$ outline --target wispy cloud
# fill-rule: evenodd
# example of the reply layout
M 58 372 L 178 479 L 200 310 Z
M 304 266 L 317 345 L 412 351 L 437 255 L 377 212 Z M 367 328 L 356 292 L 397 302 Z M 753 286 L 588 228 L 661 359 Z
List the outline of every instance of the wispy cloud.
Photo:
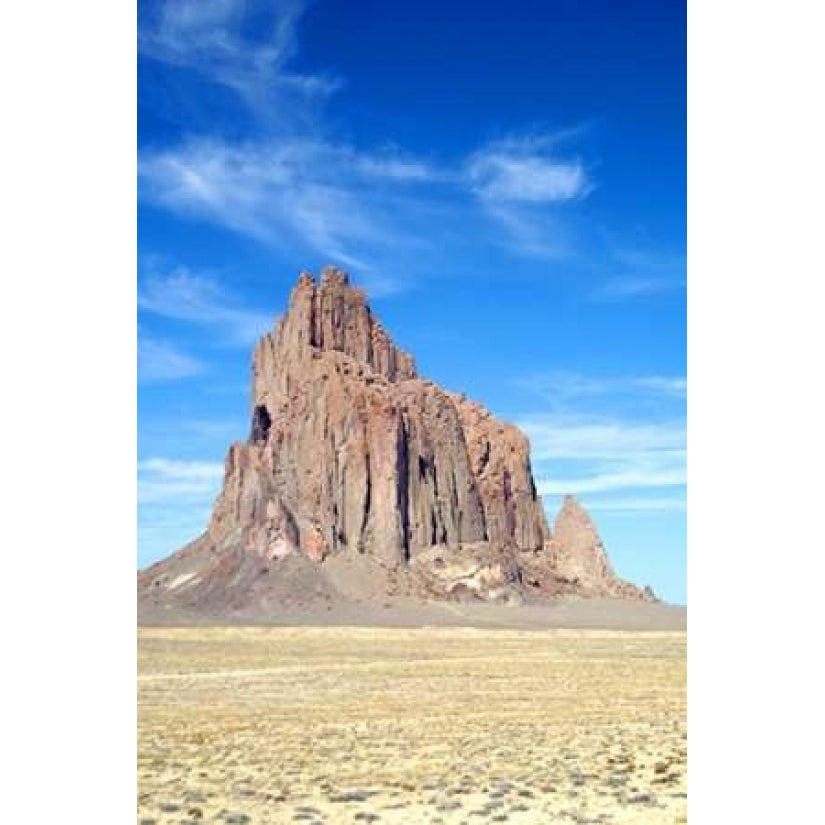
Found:
M 620 489 L 648 487 L 662 487 L 681 486 L 686 484 L 686 471 L 682 460 L 679 466 L 663 469 L 652 466 L 646 468 L 599 474 L 580 478 L 541 478 L 537 484 L 539 495 L 557 495 L 592 493 Z
M 636 497 L 612 497 L 608 498 L 587 496 L 586 505 L 588 509 L 596 511 L 643 512 L 674 511 L 685 511 L 687 504 L 685 496 L 666 496 Z
M 545 209 L 537 209 L 516 203 L 490 200 L 484 202 L 484 212 L 497 226 L 501 232 L 500 244 L 517 256 L 552 261 L 573 256 L 576 247 L 575 234 L 560 216 Z
M 352 269 L 374 296 L 399 291 L 417 276 L 408 263 L 443 254 L 447 243 L 463 250 L 467 238 L 501 246 L 513 256 L 543 260 L 585 258 L 590 255 L 577 206 L 596 188 L 591 166 L 577 149 L 589 125 L 504 136 L 458 156 L 436 159 L 416 155 L 394 145 L 357 147 L 336 139 L 323 116 L 323 104 L 341 80 L 293 70 L 299 24 L 310 2 L 304 0 L 167 0 L 140 17 L 139 54 L 163 64 L 190 70 L 237 94 L 259 117 L 243 143 L 216 136 L 187 139 L 175 145 L 141 151 L 138 163 L 140 199 L 182 216 L 219 226 L 296 257 L 308 255 Z M 588 296 L 594 301 L 613 301 L 672 289 L 672 277 L 624 252 L 616 254 L 615 267 Z
M 219 462 L 183 460 L 161 457 L 153 457 L 138 462 L 138 544 L 141 563 L 147 563 L 178 549 L 203 531 L 207 525 L 212 504 L 218 493 L 223 473 L 223 465 Z
M 683 377 L 674 377 L 650 376 L 635 379 L 636 386 L 642 388 L 651 390 L 665 394 L 674 397 L 682 398 L 686 397 L 687 391 L 687 380 Z
M 332 157 L 351 164 L 353 171 L 367 180 L 392 180 L 400 182 L 427 182 L 448 179 L 449 175 L 445 170 L 436 168 L 431 162 L 406 154 L 395 147 L 391 147 L 368 154 L 359 153 L 345 146 L 327 146 L 326 151 L 331 153 Z
M 311 253 L 356 271 L 373 295 L 404 288 L 412 274 L 405 263 L 444 248 L 445 238 L 457 238 L 478 215 L 478 208 L 501 229 L 501 244 L 517 255 L 553 260 L 571 254 L 571 232 L 553 209 L 583 198 L 594 186 L 580 158 L 560 151 L 580 133 L 582 127 L 543 134 L 513 135 L 490 143 L 467 155 L 435 162 L 392 145 L 357 148 L 327 136 L 319 106 L 338 84 L 325 76 L 295 73 L 289 66 L 297 51 L 297 27 L 308 4 L 302 0 L 278 0 L 273 3 L 238 0 L 167 0 L 141 19 L 139 33 L 140 55 L 173 66 L 188 69 L 238 94 L 259 117 L 254 139 L 238 142 L 216 137 L 186 140 L 175 146 L 141 152 L 138 164 L 140 198 L 182 216 L 211 223 L 293 255 Z
M 242 307 L 236 297 L 223 287 L 216 279 L 193 273 L 184 267 L 179 267 L 164 275 L 155 273 L 147 277 L 138 292 L 138 306 L 142 310 L 168 318 L 212 327 L 221 331 L 227 343 L 246 345 L 255 341 L 274 323 L 269 315 Z
M 207 439 L 219 439 L 226 444 L 234 438 L 238 438 L 242 436 L 247 423 L 245 419 L 196 419 L 187 420 L 187 431 L 198 438 Z M 248 389 L 245 385 L 237 394 L 244 395 Z
M 138 340 L 138 382 L 143 383 L 150 383 L 174 380 L 195 376 L 205 372 L 205 366 L 199 361 L 167 341 L 150 337 L 139 331 Z
M 464 165 L 465 183 L 482 205 L 487 215 L 504 230 L 508 246 L 521 255 L 546 259 L 555 259 L 572 254 L 571 233 L 564 223 L 559 207 L 570 202 L 581 200 L 593 190 L 593 184 L 580 158 L 562 157 L 557 154 L 560 143 L 570 138 L 573 133 L 569 131 L 557 134 L 514 136 L 490 143 L 470 155 Z
M 172 480 L 209 481 L 221 478 L 223 473 L 223 464 L 213 462 L 167 459 L 169 458 L 151 458 L 140 461 L 138 465 L 139 471 L 150 473 L 161 479 Z
M 536 414 L 522 417 L 517 423 L 527 434 L 531 441 L 532 453 L 535 460 L 551 460 L 556 459 L 613 461 L 638 463 L 646 461 L 651 464 L 658 463 L 657 456 L 668 462 L 683 461 L 686 441 L 684 419 L 677 419 L 666 422 L 634 424 L 619 420 L 571 415 Z
M 142 14 L 139 21 L 138 48 L 142 56 L 174 66 L 194 71 L 211 81 L 235 92 L 258 114 L 267 119 L 281 115 L 292 118 L 315 99 L 326 97 L 340 85 L 340 79 L 319 74 L 304 74 L 288 71 L 286 67 L 297 51 L 296 29 L 309 3 L 298 0 L 167 0 Z
M 645 424 L 635 424 L 620 420 L 548 416 L 532 416 L 517 422 L 528 435 L 540 494 L 548 496 L 601 493 L 608 491 L 631 491 L 683 487 L 687 482 L 685 425 L 683 420 Z
M 427 163 L 387 149 L 373 154 L 359 153 L 350 147 L 331 145 L 313 138 L 274 140 L 244 144 L 230 144 L 216 140 L 196 140 L 171 149 L 141 155 L 138 166 L 141 196 L 176 213 L 199 218 L 250 237 L 271 246 L 293 250 L 297 246 L 364 273 L 367 279 L 376 274 L 370 261 L 390 249 L 400 251 L 422 245 L 421 235 L 409 231 L 409 222 L 415 218 L 415 199 L 407 188 L 436 177 L 434 171 Z M 388 291 L 395 285 L 383 281 L 373 284 L 381 291 Z
M 590 190 L 590 183 L 580 160 L 558 160 L 538 154 L 533 148 L 492 145 L 472 155 L 468 160 L 467 173 L 469 181 L 477 195 L 485 201 L 497 202 L 508 201 L 534 203 L 556 203 L 582 197 Z
M 597 286 L 590 295 L 593 300 L 600 301 L 618 300 L 625 298 L 641 297 L 655 295 L 680 289 L 685 285 L 683 280 L 654 277 L 621 276 L 608 279 Z
M 687 382 L 684 376 L 595 376 L 563 370 L 556 370 L 522 377 L 515 380 L 518 385 L 535 393 L 556 405 L 566 405 L 572 402 L 609 396 L 614 398 L 631 400 L 636 404 L 649 402 L 653 400 L 685 399 L 687 391 Z
M 668 254 L 619 249 L 611 251 L 609 265 L 616 273 L 602 280 L 590 293 L 590 299 L 599 302 L 604 302 L 646 297 L 684 289 L 686 282 L 686 258 L 680 254 Z
M 173 501 L 179 504 L 184 503 L 197 505 L 212 500 L 219 490 L 224 468 L 222 463 L 205 461 L 186 461 L 164 458 L 150 458 L 138 462 L 138 501 L 142 504 L 156 504 Z
M 182 451 L 190 455 L 220 456 L 227 445 L 236 440 L 243 440 L 248 433 L 248 418 L 244 404 L 235 415 L 218 413 L 214 418 L 207 417 L 210 411 L 201 409 L 198 404 L 194 413 L 192 405 L 181 406 L 173 410 L 164 407 L 139 410 L 139 442 L 138 447 L 140 454 L 167 453 L 173 451 Z M 249 388 L 244 385 L 237 388 L 234 394 L 237 399 L 247 399 Z M 198 385 L 198 398 L 203 398 L 202 391 L 207 388 Z
M 548 372 L 519 381 L 545 399 L 551 411 L 521 415 L 516 422 L 530 438 L 532 458 L 539 492 L 550 500 L 568 493 L 586 495 L 589 507 L 596 501 L 604 509 L 685 509 L 677 503 L 684 499 L 687 454 L 684 409 L 686 382 L 682 376 L 591 376 L 568 372 Z

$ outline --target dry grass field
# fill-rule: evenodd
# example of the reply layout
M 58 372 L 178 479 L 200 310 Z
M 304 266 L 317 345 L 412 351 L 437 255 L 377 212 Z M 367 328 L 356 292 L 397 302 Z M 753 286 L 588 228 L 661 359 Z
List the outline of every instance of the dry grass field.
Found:
M 236 628 L 138 629 L 138 822 L 147 825 L 171 823 L 272 823 L 485 825 L 489 823 L 686 823 L 686 634 L 605 631 L 333 628 Z

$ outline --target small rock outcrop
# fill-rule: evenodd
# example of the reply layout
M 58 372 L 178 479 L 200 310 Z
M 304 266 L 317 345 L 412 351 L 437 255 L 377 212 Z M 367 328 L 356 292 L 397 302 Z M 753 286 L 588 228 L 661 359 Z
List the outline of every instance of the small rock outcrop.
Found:
M 558 582 L 562 582 L 573 589 L 589 594 L 609 597 L 648 600 L 656 599 L 649 588 L 643 590 L 618 578 L 611 565 L 597 528 L 588 513 L 574 497 L 569 495 L 564 498 L 562 506 L 555 520 L 551 537 L 548 543 L 548 550 L 552 557 L 554 572 Z
M 239 608 L 253 599 L 263 605 L 283 589 L 287 569 L 306 587 L 317 570 L 325 588 L 336 591 L 336 576 L 348 559 L 368 563 L 369 575 L 386 584 L 386 592 L 446 599 L 518 602 L 527 594 L 550 595 L 568 593 L 651 600 L 652 595 L 620 580 L 613 573 L 595 526 L 578 503 L 568 497 L 551 532 L 533 479 L 527 438 L 517 428 L 494 418 L 484 407 L 418 376 L 413 357 L 396 347 L 369 308 L 363 291 L 352 286 L 344 272 L 327 266 L 319 281 L 302 272 L 276 329 L 260 339 L 253 356 L 253 395 L 249 439 L 229 447 L 223 485 L 205 534 L 179 552 L 139 574 L 139 590 L 195 608 L 206 603 L 212 611 Z

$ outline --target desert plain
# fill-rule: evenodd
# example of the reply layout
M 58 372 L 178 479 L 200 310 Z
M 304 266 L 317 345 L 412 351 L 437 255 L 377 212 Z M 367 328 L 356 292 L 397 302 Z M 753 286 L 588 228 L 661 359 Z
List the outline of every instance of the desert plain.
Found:
M 438 626 L 355 627 L 341 626 L 284 626 L 138 627 L 138 822 L 142 825 L 181 823 L 351 825 L 485 825 L 489 823 L 649 823 L 686 823 L 686 631 L 677 624 L 666 629 L 530 628 Z

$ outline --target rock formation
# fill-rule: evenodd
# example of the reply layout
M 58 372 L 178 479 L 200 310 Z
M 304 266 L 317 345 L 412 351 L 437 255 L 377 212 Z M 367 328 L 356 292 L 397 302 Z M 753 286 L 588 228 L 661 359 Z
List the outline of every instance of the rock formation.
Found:
M 231 446 L 226 459 L 224 482 L 206 532 L 196 541 L 139 575 L 139 591 L 192 607 L 207 605 L 216 610 L 239 608 L 254 598 L 265 609 L 268 600 L 283 598 L 285 582 L 298 575 L 300 587 L 320 587 L 328 596 L 353 585 L 343 568 L 353 565 L 385 594 L 520 602 L 526 594 L 551 595 L 566 593 L 650 600 L 653 595 L 615 577 L 593 522 L 573 499 L 567 498 L 551 533 L 532 476 L 527 438 L 514 426 L 500 422 L 481 406 L 419 377 L 412 357 L 395 346 L 368 306 L 363 291 L 351 286 L 345 273 L 327 266 L 318 284 L 307 272 L 300 275 L 278 327 L 260 340 L 253 357 L 253 398 L 249 439 Z
M 552 534 L 546 547 L 553 559 L 553 570 L 558 586 L 562 589 L 619 598 L 656 600 L 649 587 L 640 592 L 638 588 L 620 579 L 615 575 L 596 527 L 589 515 L 574 497 L 569 495 L 564 498 L 562 506 L 555 520 Z

